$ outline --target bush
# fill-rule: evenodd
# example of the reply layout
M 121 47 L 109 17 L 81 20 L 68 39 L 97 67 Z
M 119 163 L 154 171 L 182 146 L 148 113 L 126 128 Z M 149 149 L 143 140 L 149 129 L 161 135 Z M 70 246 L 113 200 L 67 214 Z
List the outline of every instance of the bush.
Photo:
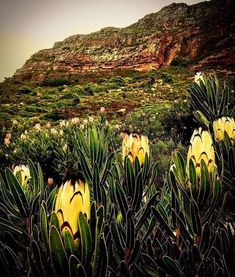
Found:
M 23 86 L 19 88 L 18 92 L 20 93 L 27 94 L 32 93 L 33 90 L 29 87 L 27 86 Z
M 93 86 L 91 84 L 87 84 L 84 88 L 85 95 L 86 94 L 91 96 L 95 95 L 94 94 Z
M 70 83 L 70 81 L 68 79 L 64 78 L 55 78 L 53 79 L 47 79 L 42 81 L 41 84 L 43 86 L 58 86 L 69 85 Z
M 184 103 L 176 103 L 168 110 L 166 112 L 161 118 L 160 120 L 162 125 L 165 132 L 164 136 L 165 138 L 170 137 L 171 137 L 178 142 L 181 141 L 185 144 L 188 143 L 188 142 L 193 131 L 196 126 L 196 123 L 194 119 L 192 111 L 189 106 L 186 102 L 182 102 Z
M 172 77 L 168 74 L 167 73 L 163 73 L 162 76 L 162 80 L 167 83 L 169 83 L 173 81 Z
M 172 61 L 170 65 L 173 66 L 177 66 L 188 67 L 186 66 L 190 65 L 191 62 L 187 59 L 182 57 L 178 57 L 173 60 Z
M 124 86 L 125 84 L 125 80 L 121 77 L 119 76 L 116 76 L 112 77 L 109 81 L 110 83 L 114 83 L 120 86 Z
M 63 119 L 67 119 L 67 115 L 64 112 L 60 111 L 53 111 L 55 112 L 51 112 L 46 114 L 42 116 L 42 119 L 48 121 L 46 120 L 51 121 L 55 121 Z
M 72 105 L 75 106 L 79 104 L 80 102 L 80 98 L 77 96 L 75 96 L 73 100 L 72 98 Z

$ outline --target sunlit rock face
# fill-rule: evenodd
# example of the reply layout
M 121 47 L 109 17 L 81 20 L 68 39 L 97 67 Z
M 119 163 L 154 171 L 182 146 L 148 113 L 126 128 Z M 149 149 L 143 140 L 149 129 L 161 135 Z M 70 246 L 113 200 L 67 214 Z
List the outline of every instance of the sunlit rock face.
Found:
M 159 12 L 148 15 L 141 19 L 136 23 L 126 28 L 115 28 L 111 27 L 105 28 L 97 32 L 86 35 L 77 35 L 69 37 L 61 42 L 56 42 L 53 48 L 41 50 L 32 56 L 21 69 L 17 70 L 13 78 L 21 80 L 42 80 L 48 78 L 54 78 L 64 76 L 73 76 L 81 73 L 111 71 L 115 69 L 134 69 L 142 71 L 153 69 L 173 64 L 191 61 L 197 69 L 210 65 L 230 66 L 235 64 L 235 12 L 235 1 L 223 0 L 215 0 L 208 2 L 204 2 L 190 6 L 183 4 L 172 4 L 164 8 Z

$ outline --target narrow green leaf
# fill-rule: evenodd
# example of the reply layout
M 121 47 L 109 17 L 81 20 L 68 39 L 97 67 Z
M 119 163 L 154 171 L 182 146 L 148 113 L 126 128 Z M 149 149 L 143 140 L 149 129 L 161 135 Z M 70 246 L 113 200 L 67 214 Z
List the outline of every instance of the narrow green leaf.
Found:
M 44 198 L 44 188 L 45 190 L 44 179 L 42 169 L 39 163 L 37 165 L 38 172 L 39 186 L 40 190 L 39 188 L 40 194 L 40 204 L 41 202 Z
M 104 236 L 102 233 L 100 240 L 99 249 L 98 262 L 96 261 L 97 266 L 96 269 L 94 276 L 100 277 L 107 276 L 108 263 L 108 259 L 107 248 Z
M 7 181 L 13 195 L 18 208 L 22 216 L 23 217 L 27 217 L 29 212 L 28 209 L 28 202 L 26 198 L 25 194 L 21 186 L 16 178 L 10 169 L 7 168 L 6 171 L 6 175 Z
M 127 225 L 126 230 L 126 248 L 131 249 L 134 247 L 135 239 L 135 232 L 133 219 L 133 215 L 131 211 L 132 210 L 128 210 L 127 214 L 127 218 L 126 220 L 127 222 L 126 227 Z
M 29 158 L 28 163 L 31 178 L 31 182 L 33 186 L 33 193 L 37 193 L 40 189 L 39 179 L 38 176 L 37 171 L 32 161 Z
M 143 181 L 142 172 L 139 172 L 136 179 L 134 191 L 134 195 L 133 200 L 131 205 L 134 212 L 137 212 L 139 210 L 141 203 L 141 202 L 143 195 L 143 185 L 144 187 Z
M 16 235 L 22 235 L 23 231 L 22 229 L 14 225 L 13 223 L 6 219 L 2 218 L 0 218 L 0 230 L 4 231 L 8 231 L 9 232 Z
M 126 187 L 128 194 L 128 196 L 133 197 L 134 192 L 135 180 L 133 168 L 130 159 L 127 157 L 126 156 L 124 161 L 125 177 L 125 182 L 127 187 Z
M 71 255 L 69 258 L 69 269 L 70 275 L 68 276 L 73 277 L 78 277 L 83 276 L 79 274 L 79 270 L 78 268 L 80 264 L 80 261 L 75 257 L 77 256 Z M 87 275 L 82 275 L 85 276 Z
M 69 268 L 68 261 L 64 247 L 62 241 L 61 237 L 58 231 L 55 226 L 51 226 L 50 229 L 49 235 L 50 249 L 50 253 L 52 262 L 57 276 L 68 276 L 69 274 Z
M 69 256 L 73 254 L 75 254 L 75 253 L 77 249 L 74 242 L 73 236 L 71 232 L 68 228 L 64 228 L 62 232 L 63 239 L 64 243 L 64 245 L 66 252 L 68 255 Z
M 138 240 L 135 240 L 135 242 L 134 247 L 128 262 L 128 263 L 131 268 L 131 265 L 135 265 L 136 264 L 138 259 L 140 255 L 141 249 L 141 244 L 140 240 L 136 239 Z
M 111 232 L 113 239 L 114 242 L 116 246 L 115 249 L 119 255 L 122 260 L 125 256 L 124 250 L 124 246 L 120 237 L 120 233 L 118 231 L 116 224 L 113 222 L 111 222 Z
M 79 230 L 81 239 L 81 261 L 84 266 L 89 264 L 90 260 L 91 260 L 92 250 L 92 242 L 91 231 L 86 219 L 83 213 L 81 212 L 80 211 L 78 222 L 79 226 Z
M 50 222 L 50 226 L 54 225 L 60 232 L 60 225 L 59 220 L 55 212 L 54 211 L 51 213 Z
M 200 220 L 198 207 L 195 201 L 193 200 L 191 200 L 190 207 L 191 216 L 192 222 L 192 227 L 195 234 L 200 234 L 201 232 L 201 220 Z
M 161 213 L 161 212 L 154 207 L 152 207 L 152 210 L 153 214 L 160 223 L 161 227 L 165 230 L 168 235 L 174 238 L 175 237 L 173 233 L 168 224 L 168 222 L 166 222 Z
M 182 271 L 180 268 L 181 267 L 179 263 L 168 256 L 163 256 L 163 260 L 165 264 L 169 270 L 172 276 L 177 277 L 186 277 L 186 276 Z
M 48 223 L 46 210 L 44 206 L 44 205 L 41 206 L 40 215 L 40 221 L 42 236 L 43 241 L 47 249 L 48 251 L 49 249 L 49 243 L 48 232 L 49 234 L 48 229 Z

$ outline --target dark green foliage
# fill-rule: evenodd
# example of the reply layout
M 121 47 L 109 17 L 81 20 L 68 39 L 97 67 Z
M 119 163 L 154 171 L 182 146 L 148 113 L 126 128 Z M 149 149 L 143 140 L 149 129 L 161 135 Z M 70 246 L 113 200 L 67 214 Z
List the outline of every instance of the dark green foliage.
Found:
M 85 94 L 90 95 L 90 96 L 94 95 L 94 91 L 92 86 L 93 85 L 89 84 L 85 86 L 84 89 Z
M 172 77 L 168 74 L 167 73 L 163 73 L 162 76 L 162 80 L 167 83 L 173 82 L 173 81 Z
M 77 96 L 73 98 L 72 101 L 72 105 L 76 106 L 77 105 L 80 103 L 80 98 Z
M 202 76 L 197 83 L 194 83 L 190 86 L 189 91 L 191 98 L 191 104 L 195 111 L 195 116 L 197 120 L 207 125 L 208 126 L 209 122 L 213 122 L 217 117 L 222 116 L 233 116 L 235 111 L 235 107 L 229 107 L 229 90 L 227 86 L 223 87 L 219 85 L 219 81 L 215 76 L 209 77 Z
M 122 77 L 118 76 L 116 76 L 112 77 L 109 81 L 110 83 L 114 83 L 120 86 L 121 86 L 125 85 L 125 81 Z
M 19 93 L 26 94 L 32 93 L 33 90 L 29 87 L 27 86 L 23 86 L 19 88 L 18 91 Z
M 173 61 L 172 59 L 171 66 L 179 66 L 186 67 L 191 64 L 193 64 L 193 61 L 191 60 L 189 60 L 185 58 L 182 57 L 179 57 L 175 58 Z
M 43 86 L 47 86 L 56 87 L 66 85 L 70 85 L 70 81 L 68 79 L 64 78 L 57 78 L 53 79 L 46 79 L 42 81 L 40 85 Z
M 188 143 L 191 135 L 196 127 L 196 123 L 194 119 L 192 111 L 189 107 L 186 101 L 184 102 L 178 103 L 178 102 L 170 109 L 169 109 L 161 119 L 161 123 L 163 127 L 165 133 L 164 136 L 167 137 L 171 136 L 171 138 L 175 141 L 180 141 L 184 144 Z

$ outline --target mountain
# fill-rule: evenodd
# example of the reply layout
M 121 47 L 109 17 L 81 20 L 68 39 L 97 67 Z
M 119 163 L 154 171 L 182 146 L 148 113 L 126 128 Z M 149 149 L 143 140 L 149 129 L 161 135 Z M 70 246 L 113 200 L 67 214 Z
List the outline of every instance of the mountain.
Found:
M 214 0 L 189 6 L 183 3 L 177 4 L 172 4 L 155 13 L 150 14 L 141 19 L 136 23 L 124 28 L 109 27 L 93 33 L 85 35 L 75 35 L 67 38 L 61 42 L 56 42 L 52 48 L 38 51 L 27 60 L 23 67 L 15 72 L 13 79 L 22 80 L 41 80 L 66 76 L 73 77 L 82 73 L 93 72 L 98 73 L 112 71 L 116 69 L 124 69 L 147 70 L 158 68 L 172 64 L 193 64 L 196 69 L 202 68 L 206 66 L 234 66 L 235 62 L 235 5 L 233 0 Z

